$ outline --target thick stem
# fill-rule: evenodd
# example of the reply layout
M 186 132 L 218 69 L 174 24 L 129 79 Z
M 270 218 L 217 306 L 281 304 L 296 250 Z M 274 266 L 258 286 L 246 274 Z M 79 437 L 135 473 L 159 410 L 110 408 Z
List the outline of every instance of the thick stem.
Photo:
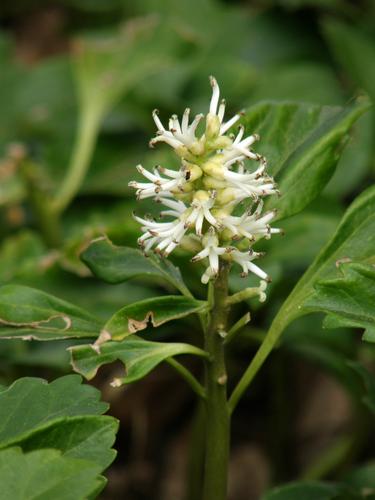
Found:
M 218 278 L 209 286 L 214 289 L 209 292 L 209 299 L 212 305 L 205 337 L 205 349 L 211 357 L 207 363 L 205 384 L 206 388 L 206 449 L 204 477 L 203 500 L 225 500 L 227 496 L 227 482 L 230 435 L 230 418 L 227 403 L 227 377 L 225 363 L 223 339 L 221 335 L 226 329 L 228 312 L 227 298 L 228 294 L 228 283 L 229 263 L 221 262 Z
M 201 443 L 204 443 L 206 432 L 206 418 L 205 405 L 203 400 L 199 398 L 193 419 L 189 441 L 189 449 L 187 473 L 187 484 L 185 500 L 196 500 L 202 498 L 203 474 L 205 455 L 205 450 Z

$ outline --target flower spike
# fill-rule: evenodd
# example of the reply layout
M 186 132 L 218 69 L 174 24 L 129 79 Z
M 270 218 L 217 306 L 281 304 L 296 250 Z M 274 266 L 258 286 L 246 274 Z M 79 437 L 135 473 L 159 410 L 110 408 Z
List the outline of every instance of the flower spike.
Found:
M 220 88 L 215 78 L 210 76 L 212 93 L 206 117 L 206 126 L 202 135 L 197 135 L 198 126 L 205 115 L 199 114 L 191 119 L 190 108 L 186 108 L 180 120 L 177 115 L 172 115 L 166 128 L 160 119 L 158 110 L 154 110 L 152 114 L 157 130 L 150 142 L 151 147 L 163 142 L 172 147 L 180 160 L 180 167 L 176 170 L 159 166 L 150 171 L 139 165 L 135 168 L 145 178 L 145 182 L 131 181 L 128 185 L 135 189 L 138 199 L 152 198 L 166 208 L 160 211 L 163 222 L 134 215 L 135 220 L 140 224 L 143 234 L 137 241 L 145 253 L 153 250 L 162 256 L 167 256 L 189 237 L 200 242 L 201 250 L 192 257 L 192 262 L 208 261 L 201 279 L 204 284 L 218 275 L 220 259 L 224 259 L 240 266 L 243 278 L 251 273 L 260 278 L 259 295 L 262 302 L 266 297 L 264 290 L 271 277 L 253 262 L 264 254 L 252 250 L 253 244 L 263 238 L 268 239 L 274 234 L 282 233 L 281 229 L 269 226 L 276 215 L 275 210 L 263 212 L 263 197 L 279 194 L 274 181 L 267 173 L 267 163 L 264 157 L 250 148 L 261 138 L 255 133 L 245 137 L 245 126 L 240 125 L 236 134 L 228 134 L 241 117 L 240 112 L 225 121 L 226 101 L 220 98 Z M 254 209 L 240 208 L 243 200 L 251 200 L 256 203 Z M 244 252 L 239 249 L 240 242 L 242 249 L 247 243 L 249 250 Z M 260 162 L 252 169 L 253 161 Z

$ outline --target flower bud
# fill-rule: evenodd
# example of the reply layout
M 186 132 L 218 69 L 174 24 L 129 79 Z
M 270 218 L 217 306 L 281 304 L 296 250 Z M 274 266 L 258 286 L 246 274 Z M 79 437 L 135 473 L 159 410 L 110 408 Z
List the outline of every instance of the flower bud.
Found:
M 220 180 L 224 179 L 225 170 L 223 164 L 222 156 L 219 154 L 217 155 L 202 164 L 202 170 L 208 175 Z
M 220 132 L 220 125 L 221 125 L 219 117 L 210 113 L 208 113 L 206 119 L 206 125 L 205 136 L 208 141 L 212 140 L 217 138 Z

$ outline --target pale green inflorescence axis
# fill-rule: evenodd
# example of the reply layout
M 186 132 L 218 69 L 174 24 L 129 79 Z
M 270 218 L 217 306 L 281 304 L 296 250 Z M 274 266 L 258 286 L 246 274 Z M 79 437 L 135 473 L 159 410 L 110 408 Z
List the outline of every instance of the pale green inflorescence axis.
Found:
M 197 127 L 205 115 L 199 113 L 190 124 L 190 109 L 186 109 L 180 122 L 176 114 L 170 118 L 167 131 L 159 118 L 157 109 L 152 113 L 157 129 L 157 135 L 150 142 L 151 147 L 161 141 L 172 147 L 180 160 L 179 171 L 158 166 L 151 172 L 138 165 L 137 170 L 146 178 L 147 182 L 132 181 L 128 185 L 135 188 L 138 199 L 153 198 L 167 208 L 159 214 L 170 219 L 161 221 L 133 216 L 141 225 L 143 235 L 137 240 L 146 254 L 152 249 L 163 256 L 167 256 L 187 238 L 192 238 L 201 246 L 201 250 L 191 258 L 193 262 L 207 259 L 207 266 L 202 276 L 203 284 L 215 278 L 219 271 L 219 260 L 223 259 L 239 264 L 242 269 L 241 276 L 247 276 L 250 271 L 264 281 L 270 280 L 267 274 L 253 262 L 263 254 L 252 249 L 254 243 L 262 238 L 270 238 L 272 234 L 282 232 L 277 228 L 271 228 L 270 223 L 276 211 L 263 212 L 262 198 L 278 193 L 274 180 L 267 173 L 267 163 L 264 157 L 254 152 L 250 147 L 260 138 L 256 133 L 244 138 L 244 126 L 240 126 L 236 136 L 228 133 L 232 126 L 239 120 L 241 115 L 237 114 L 224 122 L 225 100 L 219 103 L 220 91 L 216 79 L 210 76 L 212 92 L 204 133 L 197 137 Z M 260 300 L 265 300 L 265 283 L 260 283 Z M 250 169 L 253 162 L 258 163 L 255 169 Z M 251 206 L 247 204 L 248 199 L 252 201 Z

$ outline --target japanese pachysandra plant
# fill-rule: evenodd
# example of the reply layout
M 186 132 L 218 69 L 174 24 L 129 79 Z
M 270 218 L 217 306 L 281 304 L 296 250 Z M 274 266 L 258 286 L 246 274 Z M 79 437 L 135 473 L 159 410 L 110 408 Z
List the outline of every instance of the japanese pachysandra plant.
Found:
M 239 113 L 225 121 L 225 101 L 220 99 L 219 87 L 215 78 L 211 76 L 212 95 L 207 115 L 199 114 L 190 120 L 190 109 L 186 108 L 181 120 L 174 114 L 169 120 L 167 129 L 163 124 L 156 109 L 152 114 L 157 128 L 157 134 L 150 142 L 151 148 L 161 141 L 172 147 L 179 160 L 179 169 L 172 169 L 158 166 L 151 172 L 140 165 L 136 168 L 146 181 L 132 181 L 129 185 L 136 189 L 137 199 L 152 198 L 165 207 L 158 219 L 134 216 L 141 225 L 142 235 L 137 241 L 146 254 L 153 251 L 165 258 L 178 247 L 197 249 L 190 259 L 194 262 L 204 261 L 206 265 L 200 281 L 209 285 L 208 296 L 208 313 L 200 316 L 205 334 L 205 349 L 209 357 L 205 376 L 206 434 L 204 485 L 203 499 L 208 500 L 226 499 L 227 465 L 229 444 L 230 418 L 226 390 L 227 378 L 224 354 L 224 346 L 234 330 L 227 326 L 228 310 L 232 304 L 257 295 L 262 302 L 266 299 L 265 290 L 270 277 L 254 262 L 263 254 L 253 249 L 253 245 L 260 240 L 282 231 L 270 226 L 276 211 L 263 211 L 263 201 L 265 197 L 278 194 L 274 179 L 267 174 L 267 160 L 251 148 L 261 138 L 256 134 L 246 136 L 244 127 L 240 125 L 234 135 L 231 131 L 241 117 Z M 260 279 L 259 286 L 247 289 L 228 297 L 228 275 L 232 263 L 239 267 L 244 278 L 251 272 Z

